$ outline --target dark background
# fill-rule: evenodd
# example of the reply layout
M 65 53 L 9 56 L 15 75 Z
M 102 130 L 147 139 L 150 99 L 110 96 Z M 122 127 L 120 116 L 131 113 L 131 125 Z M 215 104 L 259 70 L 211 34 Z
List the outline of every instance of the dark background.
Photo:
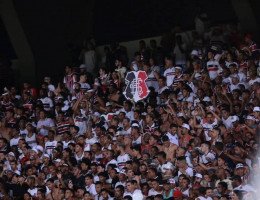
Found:
M 37 80 L 42 80 L 43 76 L 51 74 L 54 79 L 59 78 L 63 75 L 64 66 L 71 63 L 73 57 L 78 55 L 82 47 L 83 41 L 89 38 L 94 37 L 98 45 L 107 44 L 113 41 L 125 41 L 160 35 L 168 31 L 176 25 L 180 24 L 183 30 L 194 29 L 194 18 L 198 13 L 203 12 L 207 13 L 212 25 L 229 21 L 236 21 L 236 15 L 229 0 L 220 0 L 216 1 L 208 0 L 123 0 L 77 0 L 73 1 L 69 0 L 58 1 L 48 0 L 41 1 L 37 0 L 13 0 L 18 16 L 32 50 L 34 56 Z M 15 58 L 16 56 L 4 27 L 0 19 L 0 53 L 3 53 L 11 59 Z M 250 0 L 255 12 L 258 12 L 257 6 L 258 0 Z M 260 16 L 255 14 L 257 19 L 260 21 Z
M 197 14 L 201 12 L 206 12 L 211 22 L 214 24 L 230 21 L 235 21 L 236 19 L 232 6 L 229 0 L 220 0 L 216 1 L 202 0 L 167 0 L 159 1 L 157 0 L 121 1 L 97 0 L 95 5 L 94 24 L 94 34 L 99 44 L 104 44 L 108 41 L 125 41 L 160 35 L 165 32 L 169 31 L 173 27 L 178 24 L 185 30 L 194 28 L 194 19 Z

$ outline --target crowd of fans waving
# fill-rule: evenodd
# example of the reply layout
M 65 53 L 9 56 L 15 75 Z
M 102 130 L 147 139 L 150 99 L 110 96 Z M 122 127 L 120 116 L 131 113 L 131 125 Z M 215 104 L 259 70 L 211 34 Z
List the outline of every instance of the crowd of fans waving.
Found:
M 74 200 L 132 200 L 228 200 L 257 199 L 256 180 L 260 178 L 259 140 L 260 100 L 260 53 L 255 42 L 250 34 L 242 34 L 234 27 L 229 29 L 221 27 L 214 27 L 211 32 L 206 34 L 193 33 L 190 42 L 185 41 L 186 35 L 178 31 L 172 32 L 171 37 L 163 37 L 160 47 L 153 39 L 148 46 L 144 41 L 140 41 L 140 48 L 129 62 L 126 48 L 116 45 L 105 48 L 106 56 L 102 66 L 88 67 L 89 60 L 79 66 L 66 65 L 63 80 L 56 84 L 52 84 L 51 74 L 43 80 L 40 88 L 36 88 L 28 83 L 24 83 L 22 88 L 12 87 L 6 88 L 1 97 L 0 108 L 1 119 L 0 124 L 0 199 Z M 125 78 L 127 71 L 146 71 L 148 78 L 146 82 L 150 91 L 149 96 L 141 101 L 135 102 L 124 98 Z

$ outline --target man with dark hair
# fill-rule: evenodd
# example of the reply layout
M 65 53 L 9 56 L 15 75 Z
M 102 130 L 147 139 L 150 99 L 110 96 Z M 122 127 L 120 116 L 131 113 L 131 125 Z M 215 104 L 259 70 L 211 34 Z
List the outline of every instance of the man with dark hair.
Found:
M 178 147 L 176 144 L 171 143 L 168 136 L 166 135 L 165 134 L 162 138 L 162 142 L 163 144 L 161 148 L 161 151 L 164 151 L 166 154 L 166 160 L 169 161 L 174 161 L 175 157 L 175 154 Z
M 209 142 L 205 142 L 201 144 L 201 149 L 202 155 L 200 157 L 200 163 L 207 164 L 208 164 L 214 161 L 215 157 L 216 157 L 214 152 L 210 150 L 211 144 Z
M 160 170 L 158 171 L 164 174 L 167 170 L 173 170 L 174 167 L 173 167 L 172 163 L 166 160 L 166 153 L 164 151 L 160 151 L 157 155 L 157 159 L 159 163 L 158 169 Z
M 222 182 L 219 182 L 217 186 L 217 190 L 220 196 L 221 196 L 225 195 L 229 193 L 228 188 L 228 184 L 226 182 L 220 181 Z
M 248 184 L 243 184 L 242 178 L 238 175 L 234 175 L 236 176 L 232 177 L 232 182 L 233 190 L 236 190 L 250 192 L 254 192 L 255 194 L 256 190 L 253 187 Z
M 124 192 L 124 197 L 129 195 L 130 196 L 134 199 L 143 199 L 143 195 L 140 189 L 137 189 L 137 184 L 136 186 L 137 182 L 134 180 L 130 181 L 127 181 L 126 190 L 125 194 Z
M 85 178 L 85 185 L 86 191 L 90 193 L 90 194 L 95 196 L 97 194 L 94 182 L 94 179 L 93 175 L 89 174 L 87 174 Z
M 152 186 L 148 193 L 148 196 L 154 196 L 160 194 L 162 194 L 162 189 L 160 185 L 159 186 L 159 181 L 157 179 L 153 179 L 152 181 L 151 179 L 151 186 Z
M 123 185 L 119 185 L 115 188 L 115 192 L 114 196 L 115 196 L 114 200 L 121 200 L 122 199 L 124 194 L 124 190 L 125 190 Z

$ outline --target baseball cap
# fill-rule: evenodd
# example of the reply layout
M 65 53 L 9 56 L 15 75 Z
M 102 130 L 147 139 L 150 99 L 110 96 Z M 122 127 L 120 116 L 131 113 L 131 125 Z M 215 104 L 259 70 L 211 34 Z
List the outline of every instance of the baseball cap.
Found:
M 231 120 L 234 124 L 234 122 L 239 121 L 239 117 L 235 115 L 231 117 Z
M 164 164 L 163 167 L 162 172 L 165 172 L 165 170 L 173 170 L 173 165 L 172 164 L 168 162 L 169 163 Z
M 96 112 L 93 114 L 93 116 L 98 117 L 102 116 L 99 114 L 101 113 Z
M 77 99 L 74 95 L 71 100 L 74 101 L 72 100 L 77 100 Z
M 86 65 L 84 64 L 82 64 L 78 67 L 81 69 L 87 68 L 86 67 Z
M 194 50 L 191 51 L 191 55 L 195 56 L 199 56 L 199 52 L 198 51 L 194 49 Z
M 196 173 L 195 177 L 203 179 L 201 178 L 203 178 L 202 174 L 198 173 Z
M 44 154 L 43 157 L 45 157 L 49 158 L 51 157 L 47 154 Z
M 180 112 L 176 115 L 179 117 L 183 117 L 185 115 L 181 112 Z
M 130 126 L 135 127 L 139 127 L 139 124 L 135 123 L 134 123 Z
M 89 145 L 84 148 L 84 152 L 86 152 L 90 151 L 90 146 Z
M 236 169 L 243 168 L 244 168 L 244 165 L 242 163 L 238 163 L 236 166 Z
M 9 152 L 8 155 L 8 156 L 12 156 L 15 157 L 15 154 L 13 152 Z
M 39 151 L 42 152 L 43 152 L 43 147 L 39 145 L 38 145 L 34 148 L 39 152 Z
M 259 106 L 255 106 L 257 107 L 254 107 L 253 111 L 256 112 L 260 112 L 260 107 Z
M 202 101 L 209 102 L 211 102 L 211 99 L 207 96 L 205 96 Z
M 96 90 L 92 89 L 90 89 L 86 91 L 87 93 L 94 92 Z
M 246 120 L 251 120 L 255 121 L 256 120 L 253 116 L 249 115 L 246 117 Z
M 190 126 L 187 124 L 183 124 L 182 127 L 187 129 L 190 130 Z
M 38 150 L 36 148 L 32 148 L 31 151 L 33 151 L 38 154 Z
M 107 108 L 107 106 L 111 106 L 113 105 L 109 102 L 108 101 L 105 105 Z
M 182 67 L 180 66 L 176 66 L 175 69 L 182 70 Z
M 120 172 L 119 170 L 119 174 L 123 174 L 126 175 L 126 174 L 125 170 L 121 170 Z
M 175 190 L 173 194 L 173 197 L 176 198 L 182 197 L 182 192 L 178 190 Z

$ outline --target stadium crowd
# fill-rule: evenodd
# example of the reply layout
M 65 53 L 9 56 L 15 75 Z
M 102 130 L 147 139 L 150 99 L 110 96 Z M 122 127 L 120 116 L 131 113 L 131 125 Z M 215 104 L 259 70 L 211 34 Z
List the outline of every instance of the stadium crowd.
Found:
M 160 46 L 153 39 L 148 46 L 144 41 L 140 41 L 140 48 L 135 54 L 133 59 L 129 61 L 126 48 L 115 44 L 105 48 L 106 53 L 102 66 L 95 67 L 95 51 L 93 46 L 86 51 L 84 59 L 87 63 L 76 67 L 71 65 L 65 66 L 64 79 L 57 84 L 52 84 L 51 75 L 44 78 L 40 88 L 36 88 L 28 83 L 24 83 L 22 88 L 12 87 L 6 88 L 1 97 L 0 146 L 0 198 L 5 200 L 10 199 L 65 200 L 171 200 L 229 200 L 256 199 L 256 180 L 260 178 L 259 139 L 260 101 L 260 54 L 250 33 L 243 35 L 233 26 L 229 29 L 224 26 L 219 26 L 206 33 L 193 32 L 190 42 L 185 41 L 186 35 L 175 29 L 170 35 L 163 37 Z M 124 93 L 126 72 L 144 70 L 149 78 L 145 81 L 150 90 L 149 97 L 137 102 L 125 99 Z

